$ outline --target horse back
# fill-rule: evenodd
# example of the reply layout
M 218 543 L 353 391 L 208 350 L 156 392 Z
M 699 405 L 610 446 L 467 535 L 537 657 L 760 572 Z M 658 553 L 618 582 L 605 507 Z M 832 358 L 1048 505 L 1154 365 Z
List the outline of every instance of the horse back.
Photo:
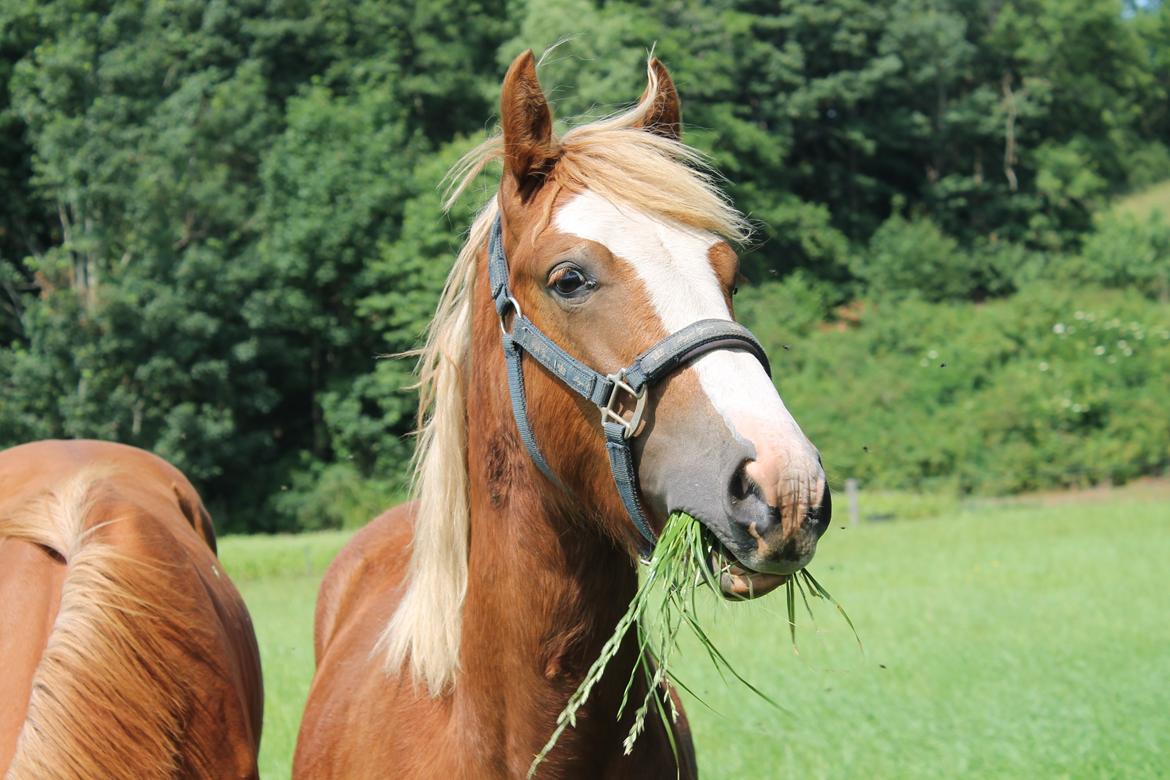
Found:
M 0 691 L 18 691 L 16 713 L 0 721 L 0 772 L 14 778 L 77 776 L 114 778 L 196 776 L 255 778 L 262 713 L 259 655 L 247 609 L 214 555 L 215 536 L 210 519 L 193 487 L 178 470 L 151 454 L 123 445 L 89 441 L 44 441 L 0 451 L 0 562 L 0 596 L 22 590 L 26 599 L 0 598 L 1 655 L 23 660 L 0 671 Z

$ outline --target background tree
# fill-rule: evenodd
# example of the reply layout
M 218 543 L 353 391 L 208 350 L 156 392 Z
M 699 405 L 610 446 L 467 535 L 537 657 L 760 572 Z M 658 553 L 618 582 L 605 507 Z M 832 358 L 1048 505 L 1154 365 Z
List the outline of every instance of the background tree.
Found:
M 334 525 L 369 516 L 403 487 L 414 412 L 409 361 L 380 359 L 417 346 L 470 216 L 493 189 L 490 178 L 449 216 L 442 215 L 437 187 L 446 169 L 491 128 L 501 73 L 517 52 L 570 39 L 545 57 L 541 75 L 562 117 L 603 115 L 637 99 L 650 46 L 667 62 L 684 97 L 687 140 L 707 152 L 728 180 L 728 192 L 759 226 L 744 252 L 741 312 L 776 350 L 786 346 L 811 398 L 832 394 L 818 383 L 827 366 L 796 357 L 802 342 L 841 362 L 881 353 L 880 333 L 920 316 L 949 322 L 955 307 L 1007 295 L 1006 308 L 1027 301 L 1044 278 L 1079 287 L 1139 287 L 1146 304 L 1125 301 L 1136 323 L 1164 298 L 1170 228 L 1155 219 L 1098 217 L 1115 195 L 1170 178 L 1170 9 L 1163 3 L 1057 0 L 830 0 L 823 2 L 556 0 L 541 2 L 254 0 L 228 3 L 187 0 L 0 0 L 0 445 L 50 436 L 111 438 L 155 450 L 192 475 L 229 529 L 270 530 Z M 873 477 L 895 485 L 958 471 L 955 458 L 906 460 Z M 1158 468 L 1156 456 L 1106 448 L 1119 475 Z M 843 409 L 824 403 L 808 417 L 831 440 Z M 1021 486 L 963 477 L 964 490 Z M 922 395 L 907 391 L 889 402 L 931 408 Z M 1081 434 L 1125 428 L 1120 411 L 1109 425 L 1076 427 Z M 981 387 L 1001 380 L 974 371 L 960 375 Z M 953 400 L 967 391 L 947 385 L 939 395 Z

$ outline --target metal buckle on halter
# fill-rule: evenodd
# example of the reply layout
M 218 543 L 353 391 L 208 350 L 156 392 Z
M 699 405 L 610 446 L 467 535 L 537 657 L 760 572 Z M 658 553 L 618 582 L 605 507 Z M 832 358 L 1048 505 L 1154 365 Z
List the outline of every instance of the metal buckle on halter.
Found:
M 522 316 L 522 310 L 517 300 L 509 294 L 502 305 L 497 307 L 498 321 L 502 335 L 510 335 L 505 326 L 505 318 L 509 308 L 513 311 L 513 320 L 518 317 Z
M 613 386 L 605 405 L 601 408 L 601 422 L 613 421 L 623 426 L 622 439 L 628 439 L 634 437 L 639 426 L 646 402 L 647 394 L 647 387 L 643 386 L 639 392 L 624 381 L 625 369 L 614 374 L 610 374 L 605 377 L 612 382 Z M 632 417 L 628 421 L 618 412 L 619 393 L 623 391 L 636 400 Z

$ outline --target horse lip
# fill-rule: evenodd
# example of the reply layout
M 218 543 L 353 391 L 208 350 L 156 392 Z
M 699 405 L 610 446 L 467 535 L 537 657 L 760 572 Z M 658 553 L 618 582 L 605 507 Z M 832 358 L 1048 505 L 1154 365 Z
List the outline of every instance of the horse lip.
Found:
M 711 542 L 711 551 L 709 562 L 718 579 L 721 593 L 728 600 L 746 600 L 764 596 L 787 582 L 799 567 L 791 571 L 770 572 L 757 570 L 745 565 L 731 552 L 719 529 L 707 523 L 701 516 L 686 510 L 679 510 L 685 512 L 699 521 Z
M 725 536 L 725 530 L 713 524 L 708 524 L 701 516 L 691 513 L 687 513 L 699 521 L 711 539 L 719 549 L 727 560 L 737 564 L 749 574 L 778 576 L 786 579 L 804 568 L 812 560 L 813 552 L 798 559 L 765 560 L 759 568 L 747 566 L 735 555 L 731 552 L 732 544 Z
M 791 574 L 778 574 L 756 571 L 746 566 L 730 553 L 722 542 L 716 540 L 711 552 L 710 564 L 719 577 L 719 584 L 722 595 L 729 600 L 746 600 L 763 596 L 789 581 Z
M 731 600 L 746 600 L 764 596 L 789 581 L 791 575 L 777 575 L 755 572 L 736 574 L 730 571 L 724 571 L 720 576 L 720 589 L 723 596 Z

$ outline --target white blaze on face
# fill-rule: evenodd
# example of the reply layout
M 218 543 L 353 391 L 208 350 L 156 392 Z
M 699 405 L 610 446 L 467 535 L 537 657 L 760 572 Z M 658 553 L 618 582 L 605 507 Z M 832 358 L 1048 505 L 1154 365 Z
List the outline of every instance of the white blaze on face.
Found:
M 672 222 L 665 222 L 627 207 L 619 207 L 587 190 L 560 208 L 554 220 L 557 230 L 606 245 L 612 255 L 629 264 L 643 284 L 666 331 L 673 333 L 700 319 L 732 319 L 719 282 L 709 260 L 709 249 L 720 240 L 715 235 Z M 758 360 L 747 352 L 732 350 L 716 350 L 700 357 L 693 364 L 704 392 L 734 433 L 754 444 L 758 458 L 781 456 L 787 452 L 812 450 Z

